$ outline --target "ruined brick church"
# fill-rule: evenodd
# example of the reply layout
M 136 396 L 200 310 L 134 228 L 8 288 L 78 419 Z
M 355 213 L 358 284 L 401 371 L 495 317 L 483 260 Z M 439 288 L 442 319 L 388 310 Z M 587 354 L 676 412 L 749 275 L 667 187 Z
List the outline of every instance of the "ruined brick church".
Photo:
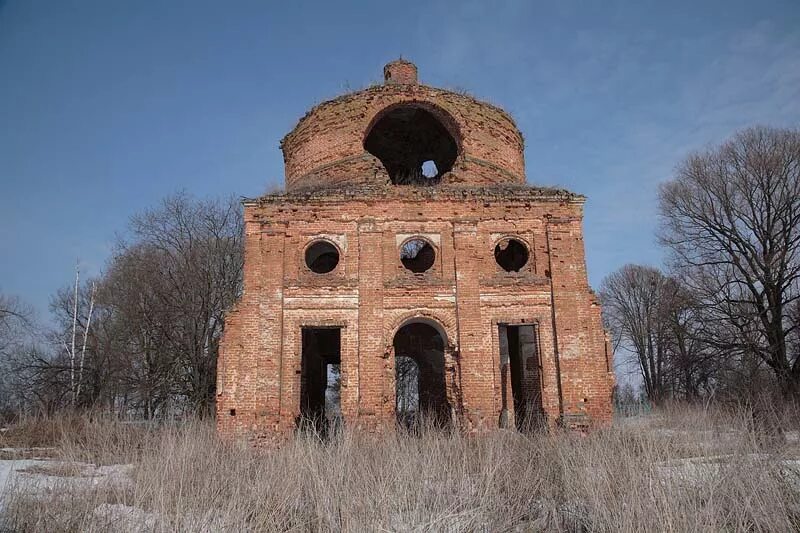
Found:
M 582 228 L 584 196 L 557 189 L 526 185 L 522 134 L 504 110 L 464 94 L 419 84 L 416 65 L 401 59 L 384 66 L 384 83 L 335 98 L 311 109 L 281 143 L 285 164 L 285 192 L 244 200 L 245 248 L 243 297 L 228 314 L 218 363 L 217 420 L 219 433 L 256 439 L 288 434 L 308 423 L 323 431 L 335 424 L 379 432 L 424 417 L 470 432 L 560 424 L 585 427 L 610 421 L 613 374 L 598 301 L 588 284 Z

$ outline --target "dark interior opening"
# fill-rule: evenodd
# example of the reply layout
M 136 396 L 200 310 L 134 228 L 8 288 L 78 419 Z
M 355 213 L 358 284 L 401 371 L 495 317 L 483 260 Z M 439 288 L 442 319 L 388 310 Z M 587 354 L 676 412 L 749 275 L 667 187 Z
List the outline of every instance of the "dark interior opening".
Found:
M 529 257 L 528 249 L 523 243 L 516 239 L 511 238 L 504 239 L 497 244 L 494 251 L 495 260 L 499 266 L 508 272 L 517 272 L 527 264 Z
M 337 327 L 333 328 L 316 328 L 302 327 L 301 382 L 300 414 L 297 428 L 315 431 L 318 435 L 325 436 L 334 428 L 341 424 L 340 393 L 341 374 L 340 370 L 341 356 L 341 329 Z
M 414 427 L 424 420 L 439 426 L 447 426 L 450 422 L 450 406 L 447 399 L 444 360 L 444 340 L 438 331 L 432 326 L 422 323 L 412 323 L 400 328 L 394 338 L 396 385 L 396 414 L 398 423 L 406 427 Z
M 329 242 L 321 240 L 313 243 L 306 249 L 305 256 L 306 264 L 311 271 L 320 274 L 328 273 L 334 270 L 338 264 L 339 260 L 339 253 L 337 248 Z
M 520 430 L 529 430 L 541 426 L 543 419 L 540 366 L 536 333 L 534 325 L 499 325 L 502 402 L 501 426 L 503 420 L 507 420 L 512 407 L 514 416 L 515 427 Z M 508 405 L 508 392 L 509 384 L 513 406 Z
M 414 273 L 421 273 L 430 269 L 433 265 L 435 261 L 435 251 L 431 244 L 424 240 L 419 238 L 406 241 L 402 246 L 400 252 L 401 261 L 404 267 Z
M 396 415 L 398 420 L 407 425 L 413 421 L 419 411 L 419 381 L 420 375 L 419 366 L 415 359 L 406 355 L 400 356 L 395 355 L 395 362 L 396 394 Z
M 380 160 L 394 185 L 432 185 L 438 183 L 443 175 L 452 169 L 458 154 L 458 146 L 455 138 L 434 114 L 416 105 L 411 104 L 396 106 L 385 113 L 370 130 L 364 142 L 365 149 Z

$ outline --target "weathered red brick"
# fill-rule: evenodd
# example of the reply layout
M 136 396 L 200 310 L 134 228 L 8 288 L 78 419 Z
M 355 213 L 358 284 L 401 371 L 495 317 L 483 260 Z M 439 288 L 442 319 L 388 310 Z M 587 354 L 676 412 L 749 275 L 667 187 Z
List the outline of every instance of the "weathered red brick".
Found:
M 341 326 L 342 414 L 348 426 L 375 429 L 391 427 L 394 421 L 394 334 L 409 320 L 425 319 L 446 334 L 445 360 L 448 398 L 460 426 L 471 432 L 498 427 L 502 405 L 499 324 L 533 324 L 537 333 L 542 408 L 550 422 L 604 423 L 610 420 L 613 377 L 597 299 L 588 284 L 582 229 L 584 197 L 566 191 L 525 186 L 522 137 L 508 113 L 471 97 L 418 84 L 415 66 L 404 60 L 386 65 L 387 83 L 325 102 L 311 110 L 281 142 L 286 164 L 286 192 L 245 201 L 245 252 L 244 295 L 228 315 L 218 367 L 217 422 L 220 434 L 262 438 L 291 433 L 300 410 L 301 326 Z M 385 109 L 403 103 L 419 106 L 437 115 L 458 140 L 458 158 L 452 170 L 434 187 L 392 185 L 382 163 L 363 148 L 366 134 Z M 434 266 L 423 274 L 411 274 L 400 262 L 399 245 L 409 236 L 422 236 L 436 251 Z M 337 246 L 341 258 L 333 272 L 319 275 L 308 270 L 304 258 L 306 246 L 322 237 Z M 530 260 L 519 272 L 506 272 L 494 260 L 495 245 L 510 236 L 527 246 Z

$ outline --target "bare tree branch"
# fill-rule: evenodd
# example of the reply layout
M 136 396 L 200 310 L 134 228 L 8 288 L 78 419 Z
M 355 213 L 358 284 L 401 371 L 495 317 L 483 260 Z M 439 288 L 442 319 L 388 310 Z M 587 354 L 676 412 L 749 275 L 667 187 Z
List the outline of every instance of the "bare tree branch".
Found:
M 671 249 L 671 264 L 705 307 L 707 320 L 727 326 L 710 329 L 708 341 L 726 349 L 732 354 L 745 353 L 758 358 L 771 368 L 787 395 L 800 395 L 800 359 L 787 348 L 798 331 L 789 314 L 792 304 L 800 298 L 800 137 L 799 131 L 753 128 L 742 132 L 722 146 L 692 155 L 678 168 L 675 178 L 660 188 L 660 207 L 662 218 L 660 241 Z

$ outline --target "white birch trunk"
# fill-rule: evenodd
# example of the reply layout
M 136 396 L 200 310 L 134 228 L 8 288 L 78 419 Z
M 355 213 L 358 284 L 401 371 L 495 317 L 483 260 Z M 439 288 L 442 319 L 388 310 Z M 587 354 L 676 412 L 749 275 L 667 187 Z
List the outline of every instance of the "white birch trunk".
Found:
M 80 358 L 78 375 L 76 396 L 79 397 L 81 391 L 86 348 L 89 330 L 92 316 L 96 290 L 96 284 L 93 282 L 90 300 L 90 305 L 88 313 L 86 326 L 84 332 L 82 350 Z
M 70 363 L 70 387 L 72 404 L 74 407 L 76 398 L 75 379 L 75 347 L 77 328 L 78 295 L 79 283 L 79 267 L 76 266 L 76 273 L 74 293 L 73 312 L 73 319 L 71 343 L 71 350 L 69 351 Z

